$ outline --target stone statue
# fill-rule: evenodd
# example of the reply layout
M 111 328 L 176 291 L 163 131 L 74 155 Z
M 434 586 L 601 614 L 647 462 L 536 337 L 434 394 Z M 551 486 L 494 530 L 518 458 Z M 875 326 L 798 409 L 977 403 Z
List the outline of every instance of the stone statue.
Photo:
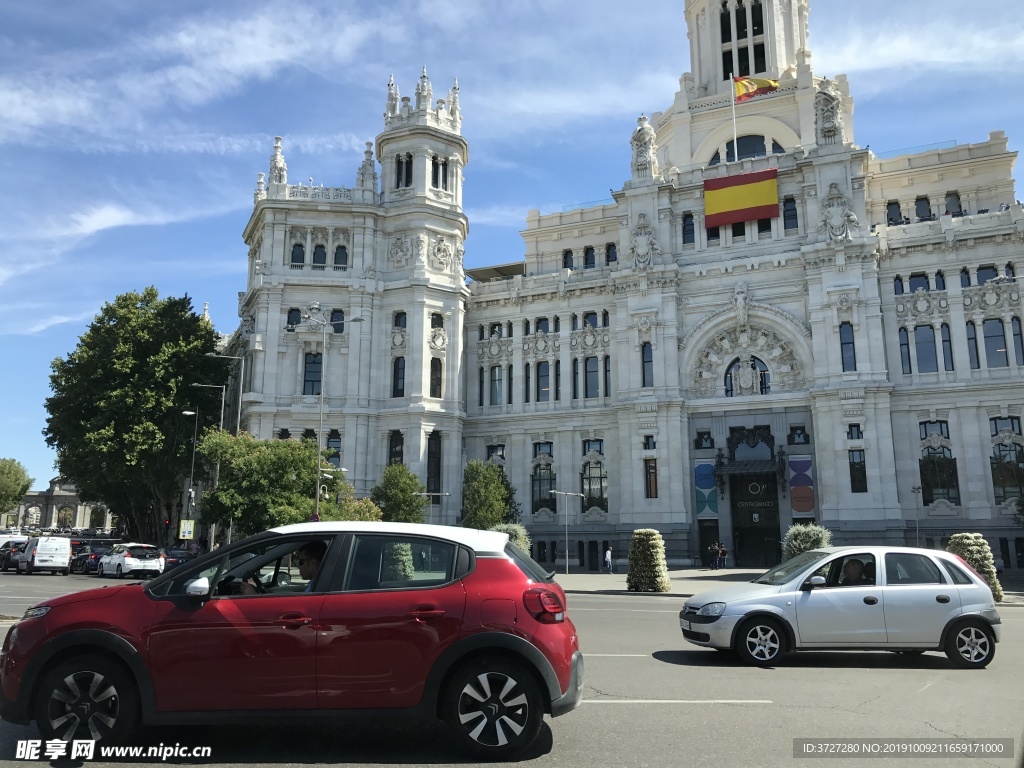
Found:
M 658 176 L 657 148 L 655 131 L 649 124 L 648 118 L 642 114 L 638 120 L 638 126 L 632 134 L 631 143 L 633 150 L 633 175 L 635 179 L 654 178 Z
M 859 229 L 859 220 L 850 208 L 848 199 L 839 190 L 838 184 L 831 182 L 821 217 L 818 230 L 827 233 L 829 241 L 839 242 L 852 240 L 853 230 Z
M 644 213 L 638 215 L 638 223 L 633 233 L 629 248 L 629 253 L 637 270 L 642 272 L 647 270 L 651 265 L 654 257 L 659 256 L 662 250 L 656 239 Z
M 833 81 L 826 79 L 822 84 L 815 98 L 815 104 L 817 127 L 817 140 L 819 144 L 825 145 L 840 144 L 844 142 L 843 121 L 841 106 L 841 94 Z
M 734 299 L 737 315 L 737 327 L 742 328 L 748 326 L 748 307 L 747 288 L 745 283 L 740 283 L 735 287 Z

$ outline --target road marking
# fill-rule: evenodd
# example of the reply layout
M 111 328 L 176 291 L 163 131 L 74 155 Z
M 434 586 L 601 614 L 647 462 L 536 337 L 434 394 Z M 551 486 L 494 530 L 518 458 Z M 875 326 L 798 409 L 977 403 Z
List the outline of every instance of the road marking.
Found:
M 772 700 L 622 700 L 600 699 L 584 699 L 581 703 L 588 704 L 592 703 L 603 704 L 692 704 L 698 705 L 715 704 L 773 704 Z
M 601 657 L 633 657 L 648 658 L 651 654 L 600 654 L 588 653 L 584 655 L 586 658 Z
M 582 612 L 617 612 L 615 613 L 628 612 L 657 613 L 668 613 L 678 615 L 680 610 L 665 610 L 643 609 L 618 609 L 596 608 L 591 608 L 569 607 L 569 613 Z

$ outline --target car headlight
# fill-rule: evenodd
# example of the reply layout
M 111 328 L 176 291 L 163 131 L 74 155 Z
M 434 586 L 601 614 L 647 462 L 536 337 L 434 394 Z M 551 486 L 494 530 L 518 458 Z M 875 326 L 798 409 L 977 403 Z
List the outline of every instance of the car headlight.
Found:
M 44 616 L 52 608 L 49 606 L 39 606 L 28 609 L 23 616 L 22 620 L 37 618 Z
M 697 615 L 704 616 L 720 616 L 725 611 L 726 603 L 716 602 L 714 603 L 710 603 L 703 606 L 697 611 Z

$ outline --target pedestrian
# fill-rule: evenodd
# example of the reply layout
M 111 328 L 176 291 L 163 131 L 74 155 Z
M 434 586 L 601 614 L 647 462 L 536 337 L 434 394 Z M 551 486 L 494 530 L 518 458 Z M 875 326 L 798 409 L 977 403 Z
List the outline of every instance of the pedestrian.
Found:
M 721 543 L 719 551 L 719 568 L 725 569 L 727 561 L 728 551 L 725 545 Z
M 608 573 L 611 574 L 614 572 L 613 568 L 612 551 L 612 547 L 609 545 L 606 550 L 604 560 L 605 558 L 605 566 Z
M 716 570 L 718 566 L 719 548 L 719 544 L 715 541 L 708 549 L 710 565 L 711 570 Z

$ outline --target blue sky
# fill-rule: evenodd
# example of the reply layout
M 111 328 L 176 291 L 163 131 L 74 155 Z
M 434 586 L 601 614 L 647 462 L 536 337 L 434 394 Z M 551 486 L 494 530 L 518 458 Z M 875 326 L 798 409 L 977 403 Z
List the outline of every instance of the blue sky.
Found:
M 459 77 L 464 133 L 471 145 L 464 195 L 471 228 L 465 259 L 469 267 L 513 261 L 524 255 L 519 231 L 530 207 L 548 211 L 605 198 L 628 177 L 629 137 L 638 115 L 667 109 L 690 62 L 681 0 L 652 0 L 639 6 L 614 0 L 417 0 L 322 2 L 139 2 L 135 0 L 40 0 L 6 4 L 0 39 L 0 205 L 0 401 L 0 456 L 21 460 L 40 489 L 56 472 L 42 436 L 51 360 L 67 355 L 102 304 L 120 293 L 154 284 L 162 295 L 190 295 L 199 311 L 206 302 L 217 329 L 228 333 L 237 325 L 237 291 L 244 289 L 247 250 L 241 240 L 258 171 L 266 172 L 275 134 L 284 136 L 289 179 L 351 187 L 364 145 L 380 131 L 389 74 L 409 97 L 424 64 L 438 95 Z M 878 152 L 948 141 L 983 141 L 991 130 L 1007 130 L 1011 149 L 1019 152 L 1024 129 L 1019 99 L 1009 98 L 1024 63 L 1024 26 L 1003 2 L 944 0 L 811 0 L 811 44 L 816 75 L 849 74 L 855 104 L 856 141 Z

